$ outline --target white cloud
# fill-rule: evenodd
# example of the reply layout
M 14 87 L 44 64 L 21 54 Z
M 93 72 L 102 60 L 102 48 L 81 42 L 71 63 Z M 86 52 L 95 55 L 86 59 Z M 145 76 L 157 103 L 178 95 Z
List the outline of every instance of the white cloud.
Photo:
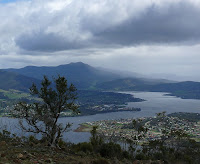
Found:
M 108 67 L 116 69 L 120 64 L 124 66 L 121 69 L 131 70 L 142 73 L 145 72 L 174 72 L 181 74 L 194 72 L 194 68 L 199 69 L 199 53 L 200 33 L 199 29 L 200 25 L 200 0 L 100 0 L 33 0 L 31 1 L 21 1 L 13 3 L 0 4 L 0 68 L 15 67 L 21 67 L 27 65 L 54 65 L 63 64 L 71 62 L 81 61 L 95 65 Z
M 87 47 L 87 48 L 103 46 L 108 43 L 110 46 L 117 45 L 123 45 L 123 46 L 141 43 L 174 42 L 190 41 L 199 39 L 200 35 L 197 28 L 200 25 L 199 20 L 200 20 L 199 1 L 185 0 L 143 0 L 141 3 L 141 0 L 66 0 L 36 0 L 32 1 L 22 1 L 14 3 L 0 4 L 0 19 L 3 20 L 0 25 L 0 32 L 1 36 L 0 41 L 1 45 L 1 51 L 8 47 L 10 51 L 17 46 L 23 49 L 38 51 L 47 51 L 49 45 L 50 51 L 56 51 L 66 49 L 73 49 Z M 55 41 L 55 49 L 50 40 L 56 38 L 59 44 L 64 44 L 60 48 Z M 45 44 L 40 42 L 37 38 L 38 34 Z M 45 45 L 43 50 L 40 44 Z M 173 32 L 177 33 L 175 36 Z

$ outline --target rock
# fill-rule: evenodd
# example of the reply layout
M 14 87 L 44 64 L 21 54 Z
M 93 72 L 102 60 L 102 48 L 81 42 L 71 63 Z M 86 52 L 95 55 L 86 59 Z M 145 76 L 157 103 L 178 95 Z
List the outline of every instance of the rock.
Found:
M 21 158 L 20 159 L 24 157 L 23 154 L 19 153 L 17 156 L 17 158 Z

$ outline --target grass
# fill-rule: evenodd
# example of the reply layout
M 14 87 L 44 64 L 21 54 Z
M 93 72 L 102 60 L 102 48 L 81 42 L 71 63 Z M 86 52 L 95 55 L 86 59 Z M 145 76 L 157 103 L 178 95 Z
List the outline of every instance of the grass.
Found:
M 32 96 L 28 93 L 16 90 L 11 89 L 9 90 L 4 90 L 0 89 L 1 98 L 0 101 L 0 109 L 1 113 L 2 111 L 4 112 L 8 111 L 9 108 L 12 108 L 12 106 L 20 101 L 25 101 L 29 102 L 34 101 L 41 101 L 40 99 Z M 5 116 L 2 112 L 0 116 Z
M 10 89 L 12 90 L 4 90 L 0 89 L 0 92 L 4 94 L 3 95 L 8 99 L 0 99 L 0 101 L 6 101 L 4 100 L 8 101 L 17 100 L 23 99 L 34 100 L 40 100 L 37 98 L 33 97 L 28 93 L 23 92 L 16 90 Z
M 25 93 L 20 93 L 10 92 L 6 92 L 3 94 L 7 97 L 9 98 L 7 99 L 15 99 L 28 98 L 30 97 L 30 95 Z
M 30 94 L 16 90 L 7 90 L 9 91 L 0 89 L 0 92 L 4 94 L 4 96 L 5 96 L 9 99 L 14 99 L 29 98 L 30 96 Z

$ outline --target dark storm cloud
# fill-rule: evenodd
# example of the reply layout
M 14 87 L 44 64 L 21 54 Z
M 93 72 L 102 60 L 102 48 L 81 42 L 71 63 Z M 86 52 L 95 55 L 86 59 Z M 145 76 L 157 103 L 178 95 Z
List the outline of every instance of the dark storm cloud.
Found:
M 157 8 L 156 6 L 152 6 L 147 9 L 146 12 L 137 19 L 131 18 L 128 20 L 117 26 L 109 28 L 102 32 L 94 34 L 97 37 L 101 39 L 98 39 L 106 43 L 115 43 L 121 45 L 149 44 L 164 43 L 175 43 L 179 44 L 183 43 L 187 44 L 198 43 L 200 40 L 200 9 L 189 3 L 178 3 L 180 4 L 173 5 L 168 8 Z
M 180 1 L 178 2 L 159 6 L 153 3 L 143 9 L 143 11 L 136 17 L 134 12 L 128 12 L 127 19 L 121 19 L 120 15 L 122 15 L 122 11 L 105 12 L 103 7 L 96 15 L 88 14 L 86 10 L 78 9 L 78 16 L 76 17 L 69 16 L 69 20 L 66 24 L 66 28 L 70 23 L 67 34 L 62 35 L 54 31 L 52 32 L 46 32 L 45 29 L 49 27 L 45 25 L 43 30 L 29 34 L 23 33 L 15 39 L 16 45 L 21 48 L 30 51 L 57 51 L 74 49 L 89 48 L 100 47 L 105 46 L 109 47 L 124 46 L 133 46 L 139 44 L 158 44 L 162 43 L 181 44 L 197 44 L 200 40 L 200 8 L 190 1 Z M 60 17 L 60 22 L 62 17 L 65 17 L 66 12 L 62 11 L 59 13 Z M 57 26 L 57 29 L 61 28 L 62 34 L 65 33 L 65 28 Z M 117 23 L 113 23 L 113 19 L 117 19 L 122 20 Z M 89 37 L 82 37 L 85 33 L 89 34 Z M 131 10 L 135 10 L 134 5 Z M 72 34 L 68 31 L 72 30 Z
M 68 40 L 64 37 L 57 35 L 53 33 L 49 33 L 47 34 L 43 32 L 38 32 L 40 33 L 28 34 L 24 34 L 17 38 L 16 41 L 17 45 L 21 48 L 25 50 L 32 51 L 43 51 L 48 52 L 55 51 L 59 51 L 69 49 L 67 50 L 74 49 L 84 48 L 86 43 L 82 43 L 77 41 L 70 41 Z

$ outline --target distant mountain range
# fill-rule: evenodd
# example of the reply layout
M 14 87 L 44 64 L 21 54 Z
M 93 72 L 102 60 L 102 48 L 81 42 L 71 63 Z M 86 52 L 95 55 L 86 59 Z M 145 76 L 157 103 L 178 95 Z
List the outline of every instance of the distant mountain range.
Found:
M 69 64 L 52 67 L 42 66 L 43 67 L 29 66 L 19 69 L 5 69 L 4 71 L 15 73 L 32 78 L 38 79 L 39 80 L 43 79 L 44 74 L 45 75 L 50 78 L 55 77 L 58 75 L 64 76 L 78 88 L 83 89 L 89 89 L 96 88 L 97 84 L 99 87 L 101 83 L 107 82 L 115 80 L 122 79 L 122 77 L 125 81 L 127 77 L 131 77 L 130 83 L 134 84 L 137 83 L 137 85 L 142 84 L 157 84 L 164 83 L 168 83 L 172 82 L 168 80 L 144 78 L 139 78 L 139 74 L 133 73 L 129 72 L 127 73 L 123 71 L 117 71 L 101 68 L 96 68 L 84 63 L 80 62 L 76 63 L 71 63 Z
M 87 90 L 87 89 L 107 91 L 110 90 L 121 91 L 128 90 L 143 91 L 164 92 L 168 92 L 173 95 L 178 96 L 184 98 L 191 98 L 200 99 L 200 82 L 194 82 L 190 81 L 184 82 L 176 82 L 163 79 L 157 79 L 143 78 L 138 75 L 134 78 L 135 73 L 131 76 L 130 72 L 127 74 L 121 73 L 123 72 L 112 71 L 105 69 L 100 68 L 96 68 L 81 62 L 76 63 L 72 63 L 53 67 L 42 66 L 44 67 L 29 66 L 19 69 L 8 69 L 0 70 L 0 89 L 4 89 L 6 90 L 11 89 L 15 89 L 19 90 L 28 91 L 28 88 L 31 86 L 32 82 L 39 84 L 44 75 L 50 78 L 55 77 L 59 75 L 66 77 L 69 83 L 73 83 L 78 89 L 82 89 Z
M 59 76 L 57 75 L 65 76 L 69 82 L 74 84 L 77 88 L 81 89 L 85 89 L 92 88 L 98 83 L 120 78 L 120 75 L 115 74 L 107 71 L 98 69 L 90 66 L 81 62 L 77 62 L 79 63 L 72 63 L 64 65 L 62 65 L 54 67 L 44 67 L 29 66 L 19 69 L 7 69 L 4 71 L 13 72 L 14 72 L 22 75 L 40 80 L 44 78 L 42 77 L 45 75 L 50 78 L 55 77 Z

